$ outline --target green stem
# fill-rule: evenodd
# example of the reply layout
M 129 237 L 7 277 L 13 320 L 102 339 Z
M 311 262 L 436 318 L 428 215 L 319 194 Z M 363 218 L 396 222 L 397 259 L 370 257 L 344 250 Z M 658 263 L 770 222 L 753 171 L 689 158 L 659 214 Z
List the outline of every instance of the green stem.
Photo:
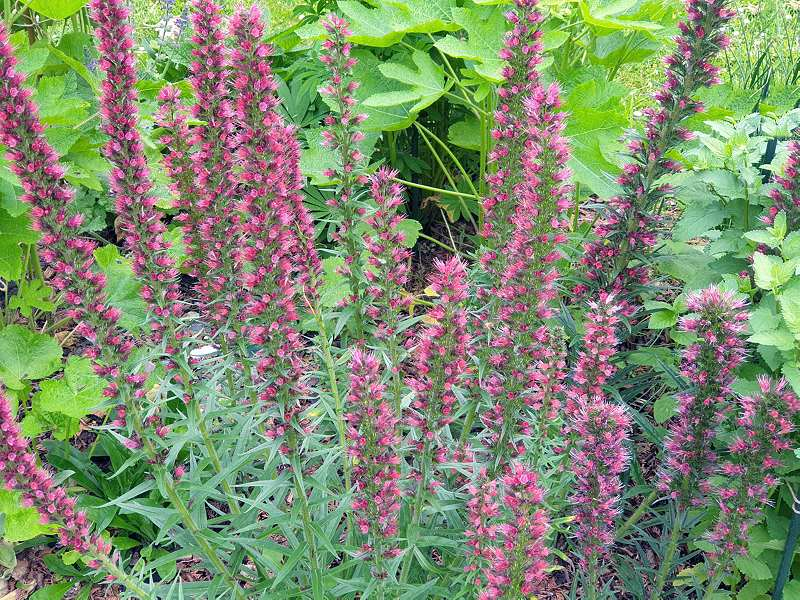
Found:
M 318 555 L 309 507 L 304 485 L 302 479 L 302 467 L 298 459 L 296 432 L 292 426 L 288 433 L 288 442 L 297 499 L 300 503 L 303 523 L 304 536 L 308 547 L 308 553 L 311 571 L 313 596 L 315 600 L 322 600 L 324 596 L 323 578 L 320 568 Z
M 198 428 L 201 434 L 203 441 L 216 474 L 220 475 L 223 471 L 223 466 L 220 459 L 208 429 L 198 401 L 193 399 L 192 401 Z M 226 496 L 228 505 L 232 513 L 237 515 L 241 513 L 238 503 L 235 498 L 234 492 L 229 482 L 223 478 L 221 484 Z
M 472 194 L 449 190 L 441 188 L 433 187 L 418 183 L 397 178 L 393 180 L 408 187 L 412 187 L 436 193 L 463 198 L 478 199 L 479 196 Z
M 680 512 L 676 512 L 676 517 L 672 525 L 672 530 L 668 546 L 661 562 L 654 587 L 650 597 L 651 600 L 660 600 L 667 578 L 672 569 L 674 559 L 677 549 L 682 529 L 680 518 L 681 518 Z
M 715 594 L 721 584 L 724 577 L 725 569 L 720 569 L 720 571 L 710 579 L 706 587 L 702 596 L 703 600 L 711 600 Z
M 154 600 L 154 596 L 142 587 L 136 581 L 117 565 L 106 555 L 90 555 L 91 558 L 101 563 L 102 569 L 114 577 L 115 581 L 119 583 L 129 591 L 142 600 Z
M 424 495 L 428 485 L 429 477 L 429 473 L 431 468 L 430 449 L 430 443 L 426 437 L 423 446 L 421 460 L 422 465 L 421 474 L 422 475 L 414 498 L 410 527 L 416 528 L 420 524 L 424 503 Z M 400 579 L 400 583 L 406 583 L 410 573 L 410 569 L 413 558 L 413 553 L 408 551 L 404 559 Z
M 587 579 L 586 600 L 597 600 L 599 596 L 599 572 L 597 556 L 593 556 L 587 566 Z
M 172 482 L 168 473 L 164 472 L 164 487 L 170 500 L 180 515 L 185 526 L 191 537 L 200 548 L 206 558 L 217 570 L 231 587 L 236 597 L 241 600 L 247 600 L 244 592 L 233 575 L 230 574 L 225 564 L 219 557 L 217 552 L 203 536 L 201 530 L 197 525 L 188 509 L 178 494 L 176 489 Z
M 617 530 L 615 534 L 616 539 L 618 540 L 624 537 L 627 533 L 641 518 L 657 498 L 658 494 L 657 490 L 653 490 L 639 505 L 635 511 L 630 516 Z
M 421 232 L 420 231 L 419 237 L 427 240 L 433 243 L 454 254 L 459 254 L 456 248 L 452 247 L 441 241 Z

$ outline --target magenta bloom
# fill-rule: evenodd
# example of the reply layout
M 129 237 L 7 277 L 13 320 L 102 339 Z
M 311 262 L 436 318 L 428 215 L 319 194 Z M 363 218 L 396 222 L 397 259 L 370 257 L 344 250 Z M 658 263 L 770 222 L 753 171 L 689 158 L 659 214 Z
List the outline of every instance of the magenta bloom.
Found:
M 712 445 L 716 428 L 726 417 L 733 394 L 731 387 L 735 377 L 735 371 L 745 357 L 743 334 L 746 328 L 748 315 L 744 308 L 744 303 L 736 298 L 733 293 L 713 287 L 692 294 L 687 299 L 687 305 L 691 313 L 681 320 L 681 330 L 696 334 L 697 340 L 682 351 L 681 373 L 689 382 L 691 387 L 678 395 L 679 404 L 678 415 L 670 422 L 662 475 L 659 482 L 660 487 L 682 502 L 694 501 L 698 491 L 709 491 L 707 479 L 714 470 L 717 458 Z
M 581 552 L 581 564 L 585 566 L 596 565 L 598 560 L 607 555 L 614 540 L 615 520 L 620 511 L 618 506 L 622 491 L 621 475 L 627 468 L 630 456 L 625 446 L 629 438 L 631 419 L 620 406 L 610 404 L 600 397 L 587 400 L 579 399 L 570 425 L 576 439 L 571 454 L 571 469 L 575 477 L 575 492 L 570 498 L 575 518 L 576 535 Z
M 623 192 L 608 201 L 605 211 L 593 230 L 598 240 L 585 244 L 582 261 L 585 279 L 574 291 L 582 294 L 591 288 L 626 296 L 650 280 L 647 266 L 635 260 L 636 256 L 650 251 L 656 242 L 655 224 L 657 220 L 654 209 L 671 191 L 669 186 L 655 184 L 661 177 L 682 168 L 680 164 L 667 157 L 667 151 L 692 135 L 681 123 L 690 116 L 703 110 L 703 104 L 690 97 L 700 88 L 718 83 L 718 68 L 711 63 L 717 52 L 729 44 L 722 28 L 734 13 L 725 8 L 726 0 L 686 0 L 687 19 L 679 24 L 680 34 L 676 39 L 676 49 L 666 60 L 666 81 L 655 95 L 657 107 L 645 109 L 645 130 L 643 136 L 635 136 L 628 145 L 630 158 L 618 180 Z M 631 303 L 623 306 L 623 314 L 630 315 L 635 308 Z
M 364 220 L 372 228 L 372 232 L 364 237 L 368 266 L 364 274 L 368 282 L 366 292 L 371 304 L 365 308 L 366 315 L 375 322 L 375 338 L 382 339 L 397 337 L 396 326 L 401 317 L 402 312 L 407 309 L 411 301 L 411 296 L 406 292 L 405 287 L 408 281 L 408 262 L 412 252 L 403 245 L 405 235 L 398 228 L 404 216 L 399 210 L 403 203 L 403 186 L 394 182 L 398 172 L 382 167 L 370 178 L 372 197 L 378 208 Z
M 105 294 L 106 276 L 94 267 L 93 251 L 97 244 L 77 235 L 84 217 L 70 208 L 75 194 L 63 180 L 64 171 L 58 162 L 58 157 L 47 141 L 29 90 L 23 86 L 24 76 L 15 70 L 16 63 L 5 27 L 0 22 L 0 142 L 7 147 L 7 157 L 24 190 L 22 200 L 30 205 L 33 228 L 41 233 L 40 256 L 52 272 L 48 282 L 53 288 L 63 293 L 67 309 L 66 314 L 77 323 L 76 333 L 91 343 L 85 353 L 94 359 L 106 352 L 107 367 L 97 367 L 100 374 L 117 377 L 119 372 L 115 365 L 118 359 L 127 357 L 133 347 L 133 341 L 117 326 L 121 311 L 108 305 Z M 116 395 L 116 386 L 112 385 L 105 392 L 110 396 Z
M 435 305 L 427 314 L 428 325 L 419 332 L 418 340 L 413 352 L 415 377 L 408 379 L 408 384 L 415 393 L 407 423 L 418 434 L 417 446 L 421 450 L 435 440 L 440 430 L 452 421 L 452 417 L 457 400 L 453 388 L 461 384 L 469 369 L 467 350 L 471 339 L 467 331 L 467 314 L 464 305 L 468 293 L 466 267 L 457 256 L 444 261 L 434 259 L 434 271 L 429 280 L 429 288 L 438 295 Z
M 63 488 L 55 485 L 51 476 L 46 470 L 38 466 L 34 454 L 30 451 L 28 441 L 22 437 L 5 394 L 0 389 L 0 473 L 6 490 L 22 492 L 22 506 L 35 508 L 40 516 L 40 521 L 44 524 L 52 523 L 59 526 L 59 540 L 61 544 L 84 554 L 109 554 L 111 547 L 98 535 L 90 535 L 90 526 L 85 513 L 75 509 L 76 500 L 66 494 Z
M 525 102 L 531 95 L 534 88 L 540 85 L 537 69 L 542 60 L 542 49 L 540 24 L 544 18 L 536 9 L 538 0 L 515 0 L 515 8 L 506 15 L 513 28 L 506 35 L 504 48 L 500 51 L 500 58 L 508 63 L 503 72 L 504 82 L 498 90 L 499 103 L 495 115 L 495 128 L 492 132 L 495 146 L 488 159 L 498 166 L 497 171 L 487 178 L 490 190 L 489 197 L 482 202 L 485 217 L 482 235 L 490 253 L 484 260 L 493 261 L 496 253 L 508 242 L 513 226 L 511 219 L 515 212 L 519 187 L 525 184 L 525 171 L 520 168 L 526 148 L 530 142 L 526 116 Z
M 193 128 L 194 164 L 196 192 L 191 210 L 178 216 L 184 224 L 192 244 L 188 249 L 188 258 L 185 264 L 198 278 L 196 287 L 205 315 L 210 322 L 222 323 L 229 317 L 239 289 L 237 262 L 234 256 L 238 235 L 239 218 L 230 199 L 236 192 L 234 173 L 236 137 L 235 132 L 234 110 L 230 99 L 231 71 L 225 46 L 220 7 L 210 0 L 192 0 L 192 23 L 194 28 L 191 73 L 191 81 L 196 97 L 192 115 L 205 123 Z
M 619 315 L 622 308 L 613 296 L 601 294 L 598 301 L 589 301 L 585 321 L 585 333 L 583 339 L 583 346 L 578 355 L 578 359 L 571 377 L 571 382 L 566 389 L 566 410 L 570 414 L 577 410 L 581 402 L 585 403 L 606 397 L 602 388 L 617 370 L 611 361 L 617 352 L 619 342 L 617 330 L 621 321 Z
M 781 455 L 793 447 L 791 436 L 794 430 L 793 422 L 800 408 L 800 401 L 783 380 L 775 382 L 762 375 L 758 380 L 760 393 L 739 399 L 739 413 L 736 420 L 737 430 L 728 447 L 728 454 L 718 467 L 718 473 L 724 477 L 724 483 L 714 487 L 713 493 L 720 509 L 719 518 L 709 538 L 718 548 L 709 554 L 711 564 L 729 566 L 732 557 L 748 555 L 749 528 L 758 521 L 769 502 L 770 494 L 778 484 L 777 470 L 782 466 Z
M 564 211 L 570 206 L 569 172 L 566 166 L 570 151 L 563 135 L 565 119 L 557 86 L 544 86 L 536 70 L 542 58 L 540 23 L 542 19 L 534 0 L 517 0 L 515 9 L 506 14 L 512 26 L 500 57 L 509 62 L 504 71 L 505 82 L 498 92 L 501 100 L 496 114 L 495 145 L 491 158 L 498 163 L 498 171 L 489 177 L 490 196 L 484 203 L 486 218 L 483 232 L 485 249 L 480 262 L 489 277 L 490 286 L 480 292 L 489 307 L 479 322 L 487 341 L 488 349 L 484 358 L 491 365 L 480 385 L 493 402 L 480 416 L 488 431 L 486 442 L 493 447 L 499 466 L 507 452 L 520 453 L 524 451 L 523 438 L 531 438 L 537 446 L 546 432 L 545 418 L 557 408 L 564 354 L 559 335 L 544 326 L 544 319 L 552 316 L 559 274 L 554 264 L 560 255 L 556 247 L 566 240 Z M 536 423 L 536 433 L 531 430 L 531 419 Z
M 477 597 L 481 600 L 505 599 L 510 600 L 527 597 L 536 592 L 545 579 L 549 553 L 545 541 L 549 528 L 548 519 L 542 506 L 544 494 L 538 483 L 538 476 L 519 463 L 513 463 L 506 475 L 502 477 L 502 505 L 498 500 L 499 492 L 496 480 L 486 481 L 484 472 L 480 478 L 484 481 L 479 485 L 470 486 L 471 499 L 467 502 L 469 526 L 467 533 L 470 561 L 467 571 L 476 572 L 475 584 L 481 589 Z
M 104 153 L 113 165 L 109 178 L 111 190 L 115 200 L 115 208 L 120 220 L 124 244 L 132 254 L 134 271 L 142 282 L 141 294 L 147 303 L 154 318 L 150 328 L 160 338 L 165 327 L 163 321 L 181 315 L 182 307 L 177 280 L 178 271 L 168 251 L 171 245 L 163 238 L 166 228 L 157 209 L 143 144 L 138 129 L 138 115 L 134 45 L 127 4 L 124 0 L 93 0 L 91 4 L 92 16 L 97 24 L 96 35 L 99 43 L 100 57 L 99 66 L 107 75 L 102 85 L 101 110 L 104 131 L 109 137 Z
M 402 496 L 398 483 L 400 476 L 400 459 L 396 450 L 399 444 L 397 429 L 398 420 L 392 407 L 383 397 L 385 386 L 381 383 L 380 366 L 376 356 L 357 349 L 353 353 L 351 363 L 350 392 L 348 398 L 350 411 L 346 416 L 349 445 L 348 452 L 353 462 L 353 483 L 356 494 L 352 506 L 359 531 L 368 538 L 362 549 L 374 562 L 376 576 L 386 576 L 380 561 L 397 555 L 396 537 Z
M 368 183 L 362 172 L 365 159 L 358 146 L 365 136 L 358 126 L 366 119 L 366 115 L 357 113 L 354 93 L 358 88 L 358 84 L 353 78 L 353 70 L 358 61 L 351 56 L 352 44 L 347 40 L 351 33 L 347 22 L 332 13 L 322 23 L 329 36 L 323 44 L 323 53 L 320 59 L 330 72 L 327 84 L 319 90 L 321 94 L 329 98 L 334 107 L 333 112 L 324 118 L 323 145 L 333 151 L 337 158 L 337 165 L 324 174 L 331 179 L 338 181 L 337 193 L 328 201 L 332 208 L 339 213 L 341 225 L 332 237 L 344 246 L 345 265 L 343 271 L 349 281 L 350 293 L 344 304 L 354 304 L 357 335 L 363 334 L 362 316 L 364 291 L 361 285 L 363 277 L 360 258 L 362 246 L 361 238 L 354 229 L 357 219 L 366 212 L 355 199 L 356 185 Z
M 782 211 L 786 213 L 789 230 L 794 232 L 800 224 L 800 141 L 791 141 L 788 145 L 789 156 L 785 165 L 783 176 L 775 175 L 774 180 L 778 187 L 770 191 L 770 195 L 775 205 L 770 208 L 766 220 L 771 225 L 778 212 Z

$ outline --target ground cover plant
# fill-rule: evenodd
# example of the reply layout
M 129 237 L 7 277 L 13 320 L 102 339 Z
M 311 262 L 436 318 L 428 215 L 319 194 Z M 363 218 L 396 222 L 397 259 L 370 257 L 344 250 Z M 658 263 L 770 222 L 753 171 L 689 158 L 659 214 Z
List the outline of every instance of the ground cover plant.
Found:
M 793 42 L 739 55 L 728 34 L 743 17 L 725 0 L 652 1 L 541 6 L 535 1 L 299 2 L 284 29 L 270 29 L 260 8 L 241 5 L 228 14 L 210 0 L 163 4 L 164 19 L 137 39 L 127 0 L 36 2 L 6 2 L 0 31 L 0 231 L 2 298 L 0 344 L 0 563 L 4 598 L 207 598 L 750 599 L 800 597 L 797 426 L 800 384 L 800 232 L 800 92 L 792 75 Z M 652 101 L 626 99 L 628 68 L 662 59 Z M 23 561 L 43 569 L 39 587 L 15 575 Z M 774 52 L 780 70 L 763 67 Z

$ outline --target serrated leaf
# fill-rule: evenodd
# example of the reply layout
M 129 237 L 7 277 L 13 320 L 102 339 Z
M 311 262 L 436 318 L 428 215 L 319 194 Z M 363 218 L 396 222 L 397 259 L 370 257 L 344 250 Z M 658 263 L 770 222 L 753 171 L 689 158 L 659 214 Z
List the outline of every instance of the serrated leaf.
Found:
M 681 218 L 676 224 L 673 233 L 673 238 L 678 241 L 687 241 L 700 236 L 710 230 L 722 223 L 728 215 L 728 210 L 724 207 L 716 203 L 710 204 L 692 204 L 686 207 Z
M 62 354 L 62 347 L 52 337 L 44 334 L 37 333 L 19 325 L 9 325 L 0 331 L 0 379 L 8 387 L 12 389 L 21 389 L 24 381 L 41 379 L 54 373 L 59 367 Z
M 778 302 L 782 316 L 790 331 L 794 334 L 796 339 L 800 339 L 800 279 L 795 279 L 783 289 L 778 297 Z
M 496 7 L 491 9 L 469 8 L 457 8 L 453 10 L 453 20 L 466 31 L 466 39 L 449 35 L 436 41 L 435 46 L 441 51 L 451 57 L 465 59 L 476 63 L 473 67 L 476 73 L 491 82 L 498 83 L 503 80 L 501 73 L 503 62 L 498 56 L 503 43 L 503 33 L 506 28 L 506 21 L 502 8 Z
M 783 351 L 790 351 L 794 346 L 795 338 L 789 330 L 784 328 L 778 328 L 773 330 L 758 332 L 748 338 L 748 342 L 769 346 L 773 346 Z
M 364 106 L 377 107 L 395 106 L 414 102 L 413 106 L 408 110 L 412 113 L 417 113 L 435 102 L 449 89 L 445 82 L 444 70 L 431 59 L 428 53 L 414 49 L 411 56 L 413 67 L 402 63 L 394 62 L 383 63 L 378 66 L 379 71 L 388 79 L 407 85 L 409 89 L 378 93 L 368 97 L 364 101 Z
M 765 230 L 755 230 L 744 233 L 744 237 L 759 244 L 763 244 L 771 248 L 775 248 L 781 245 L 781 241 L 769 232 Z
M 94 373 L 91 363 L 87 358 L 70 356 L 64 369 L 64 376 L 60 379 L 48 380 L 40 382 L 40 391 L 35 394 L 33 401 L 35 408 L 44 412 L 62 414 L 75 419 L 81 419 L 102 403 L 106 382 Z
M 422 224 L 416 220 L 410 219 L 403 219 L 398 225 L 398 230 L 404 235 L 403 245 L 408 248 L 413 248 L 418 240 L 420 232 L 422 231 Z
M 112 245 L 108 245 L 94 250 L 94 256 L 98 265 L 106 275 L 107 279 L 106 294 L 110 305 L 119 309 L 122 313 L 120 320 L 120 325 L 130 331 L 137 331 L 145 321 L 146 313 L 146 305 L 140 295 L 141 284 L 135 277 L 129 260 L 121 256 L 117 247 Z
M 678 406 L 678 400 L 673 396 L 665 395 L 657 399 L 653 405 L 653 413 L 656 423 L 661 424 L 669 420 L 676 413 Z
M 789 281 L 794 276 L 795 266 L 794 261 L 785 262 L 779 257 L 756 252 L 753 256 L 753 265 L 754 277 L 756 285 L 762 289 L 774 291 Z
M 54 525 L 41 525 L 38 511 L 34 508 L 23 508 L 19 492 L 12 492 L 0 487 L 0 511 L 5 517 L 5 531 L 2 538 L 10 543 L 15 543 L 30 540 L 40 535 L 54 533 L 56 529 Z
M 739 570 L 750 579 L 758 580 L 771 579 L 773 576 L 768 565 L 750 556 L 737 556 L 734 561 Z

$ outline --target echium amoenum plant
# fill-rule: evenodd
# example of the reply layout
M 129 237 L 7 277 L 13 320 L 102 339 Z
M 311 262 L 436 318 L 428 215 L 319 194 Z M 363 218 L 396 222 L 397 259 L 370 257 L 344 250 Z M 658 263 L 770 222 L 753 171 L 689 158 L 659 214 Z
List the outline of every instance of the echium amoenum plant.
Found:
M 545 433 L 543 423 L 557 407 L 558 382 L 563 376 L 563 352 L 559 332 L 545 325 L 545 320 L 552 316 L 558 271 L 554 264 L 560 255 L 556 247 L 565 241 L 566 220 L 563 215 L 570 203 L 569 170 L 565 167 L 570 153 L 563 135 L 566 115 L 560 111 L 559 89 L 555 84 L 544 85 L 537 68 L 542 59 L 541 24 L 543 18 L 534 0 L 518 0 L 507 16 L 512 27 L 500 56 L 509 62 L 503 72 L 505 80 L 498 92 L 500 99 L 493 135 L 497 142 L 491 156 L 497 170 L 489 178 L 491 197 L 484 202 L 485 220 L 483 235 L 487 245 L 479 259 L 489 285 L 480 294 L 486 301 L 478 320 L 481 335 L 485 337 L 481 358 L 487 364 L 479 382 L 487 403 L 480 408 L 480 417 L 487 430 L 485 441 L 495 455 L 492 470 L 502 470 L 509 456 L 525 453 L 524 439 L 532 434 L 531 419 L 535 422 L 537 439 Z
M 517 600 L 545 595 L 571 576 L 581 599 L 607 598 L 622 584 L 614 551 L 650 503 L 619 525 L 631 452 L 640 452 L 631 425 L 642 417 L 623 404 L 624 361 L 637 340 L 624 335 L 647 271 L 637 255 L 654 244 L 653 208 L 669 195 L 659 179 L 676 167 L 665 153 L 689 135 L 683 122 L 700 108 L 690 95 L 717 76 L 710 57 L 725 43 L 720 29 L 729 15 L 722 2 L 691 0 L 675 53 L 668 60 L 667 80 L 620 181 L 624 191 L 609 203 L 583 266 L 598 276 L 584 281 L 585 305 L 559 309 L 570 194 L 569 154 L 559 88 L 541 73 L 543 17 L 534 0 L 515 0 L 508 14 L 489 180 L 474 268 L 461 255 L 437 258 L 425 284 L 411 288 L 413 255 L 402 232 L 404 190 L 390 167 L 366 170 L 350 25 L 334 14 L 325 19 L 322 59 L 330 78 L 321 90 L 330 109 L 323 137 L 335 160 L 328 173 L 335 238 L 348 290 L 343 305 L 328 311 L 313 219 L 304 205 L 298 134 L 283 118 L 264 20 L 258 8 L 238 8 L 228 20 L 211 0 L 192 0 L 192 59 L 187 97 L 174 85 L 159 90 L 155 120 L 170 199 L 159 198 L 139 121 L 135 44 L 124 0 L 92 0 L 102 79 L 99 113 L 120 239 L 148 309 L 139 327 L 127 330 L 94 257 L 96 243 L 78 234 L 83 220 L 12 53 L 8 35 L 0 25 L 0 134 L 41 242 L 45 273 L 98 376 L 105 378 L 105 424 L 85 427 L 129 469 L 143 476 L 128 504 L 160 530 L 159 545 L 182 562 L 171 579 L 143 554 L 113 550 L 109 532 L 89 522 L 82 494 L 49 472 L 17 422 L 32 409 L 31 398 L 0 392 L 0 471 L 5 486 L 96 573 L 131 596 L 152 600 L 180 592 L 186 577 L 213 598 L 468 598 Z M 708 539 L 707 595 L 714 593 L 770 499 L 799 404 L 784 382 L 761 379 L 756 393 L 740 399 L 732 385 L 745 355 L 746 312 L 737 296 L 714 287 L 689 295 L 683 329 L 682 387 L 664 446 L 660 492 L 675 518 L 665 525 L 659 571 L 646 577 L 646 593 L 661 600 L 687 530 L 687 511 L 712 506 L 718 516 Z M 796 164 L 790 161 L 776 199 L 781 210 L 792 210 Z M 179 269 L 166 228 L 179 227 L 187 257 Z
M 700 88 L 718 83 L 719 68 L 713 64 L 714 55 L 730 43 L 722 28 L 733 15 L 725 0 L 686 0 L 687 19 L 679 23 L 680 35 L 675 38 L 676 50 L 666 58 L 666 81 L 654 97 L 658 106 L 644 109 L 644 134 L 633 136 L 628 143 L 629 158 L 618 179 L 621 190 L 618 195 L 608 200 L 593 230 L 596 240 L 586 243 L 580 262 L 583 267 L 582 281 L 575 286 L 574 291 L 579 294 L 599 289 L 623 295 L 625 313 L 635 310 L 637 302 L 633 299 L 650 280 L 647 256 L 656 244 L 656 232 L 660 211 L 673 190 L 661 180 L 666 175 L 682 169 L 682 165 L 669 157 L 668 151 L 681 142 L 692 138 L 692 134 L 684 125 L 685 119 L 704 110 L 703 104 L 692 97 Z

